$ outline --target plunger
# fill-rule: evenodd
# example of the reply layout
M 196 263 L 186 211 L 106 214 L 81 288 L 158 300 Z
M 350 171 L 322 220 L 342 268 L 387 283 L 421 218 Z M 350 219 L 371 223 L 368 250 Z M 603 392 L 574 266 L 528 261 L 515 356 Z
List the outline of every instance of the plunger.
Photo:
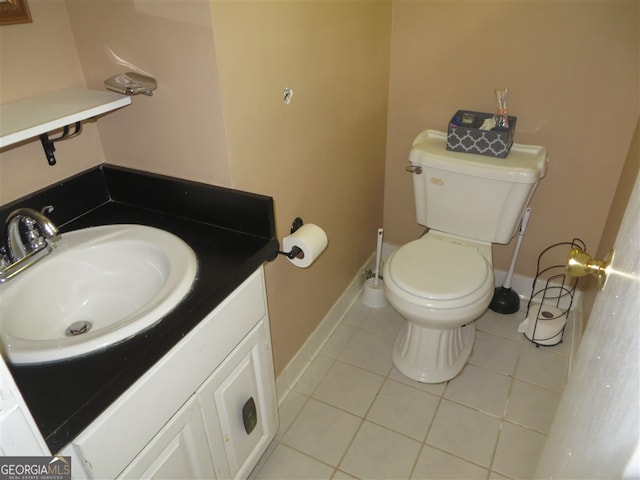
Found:
M 522 217 L 521 224 L 514 252 L 509 269 L 502 286 L 495 288 L 494 295 L 490 304 L 489 308 L 494 311 L 501 314 L 511 314 L 517 312 L 520 307 L 520 299 L 518 293 L 511 288 L 511 284 L 517 258 L 521 244 L 526 228 L 531 211 L 531 207 L 527 207 Z

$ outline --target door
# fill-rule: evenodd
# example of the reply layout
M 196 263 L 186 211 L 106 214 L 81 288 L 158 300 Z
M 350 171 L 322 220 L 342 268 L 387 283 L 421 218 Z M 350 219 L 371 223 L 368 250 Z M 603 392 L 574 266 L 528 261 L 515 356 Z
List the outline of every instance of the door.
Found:
M 122 479 L 150 479 L 157 480 L 164 479 L 168 480 L 191 479 L 216 479 L 198 403 L 196 397 L 192 396 L 190 400 L 184 405 L 118 477 Z
M 639 178 L 636 182 L 614 245 L 615 256 L 606 287 L 598 293 L 576 357 L 572 372 L 559 405 L 550 435 L 544 449 L 535 478 L 591 478 L 595 479 L 636 478 L 640 477 L 640 469 L 638 456 L 640 412 L 640 316 L 640 195 Z
M 216 470 L 221 478 L 246 478 L 249 474 L 274 437 L 277 429 L 277 404 L 275 396 L 268 332 L 265 322 L 261 321 L 202 386 L 196 393 L 200 402 L 207 435 L 213 452 Z

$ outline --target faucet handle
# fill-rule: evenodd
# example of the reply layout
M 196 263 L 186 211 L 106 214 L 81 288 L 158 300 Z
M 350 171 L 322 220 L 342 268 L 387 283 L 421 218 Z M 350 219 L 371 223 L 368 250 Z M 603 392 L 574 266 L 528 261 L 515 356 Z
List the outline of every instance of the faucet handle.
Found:
M 26 232 L 30 247 L 32 251 L 34 251 L 44 247 L 46 243 L 46 241 L 36 226 L 37 224 L 36 220 L 30 217 L 24 217 L 23 222 L 26 227 Z

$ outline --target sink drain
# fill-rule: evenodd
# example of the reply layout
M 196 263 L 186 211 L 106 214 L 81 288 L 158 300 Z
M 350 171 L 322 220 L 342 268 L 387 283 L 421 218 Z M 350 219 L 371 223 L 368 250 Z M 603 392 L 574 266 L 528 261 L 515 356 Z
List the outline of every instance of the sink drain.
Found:
M 92 326 L 91 322 L 82 320 L 84 321 L 77 321 L 68 326 L 65 332 L 66 336 L 75 336 L 83 334 L 89 331 Z

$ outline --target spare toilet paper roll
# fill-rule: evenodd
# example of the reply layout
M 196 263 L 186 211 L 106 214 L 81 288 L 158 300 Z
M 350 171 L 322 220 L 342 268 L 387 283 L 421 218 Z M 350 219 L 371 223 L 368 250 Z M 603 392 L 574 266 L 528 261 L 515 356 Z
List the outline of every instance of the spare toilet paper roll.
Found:
M 562 334 L 568 319 L 565 311 L 550 305 L 544 305 L 537 309 L 537 317 L 534 311 L 532 317 L 527 316 L 518 326 L 518 332 L 523 334 L 530 340 L 538 344 L 552 346 L 558 344 L 562 339 Z
M 294 265 L 303 268 L 310 266 L 321 253 L 326 249 L 328 242 L 327 236 L 323 229 L 314 224 L 304 224 L 292 234 L 283 239 L 283 250 L 288 253 L 295 247 L 300 248 L 301 253 L 290 260 Z

